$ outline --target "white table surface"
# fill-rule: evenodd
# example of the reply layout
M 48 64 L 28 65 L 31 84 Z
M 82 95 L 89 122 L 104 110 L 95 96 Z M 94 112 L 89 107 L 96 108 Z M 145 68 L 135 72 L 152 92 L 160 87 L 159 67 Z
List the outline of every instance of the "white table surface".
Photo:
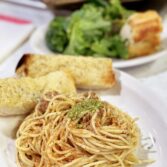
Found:
M 123 69 L 122 70 L 135 77 L 154 91 L 155 91 L 161 96 L 162 96 L 165 101 L 167 100 L 167 55 L 153 62 L 143 65 L 140 66 Z M 22 17 L 25 19 L 31 20 L 37 28 L 38 26 L 46 24 L 53 18 L 53 14 L 48 10 L 37 9 L 33 8 L 29 8 L 16 5 L 10 4 L 0 1 L 0 13 L 13 15 L 14 16 Z M 16 51 L 12 53 L 10 57 L 6 59 L 6 61 L 1 64 L 0 67 L 0 76 L 10 76 L 14 74 L 14 70 L 16 65 L 18 61 L 24 53 L 28 53 L 33 52 L 32 49 L 29 44 L 29 40 L 27 40 L 24 44 L 19 47 Z M 5 70 L 8 69 L 10 70 Z

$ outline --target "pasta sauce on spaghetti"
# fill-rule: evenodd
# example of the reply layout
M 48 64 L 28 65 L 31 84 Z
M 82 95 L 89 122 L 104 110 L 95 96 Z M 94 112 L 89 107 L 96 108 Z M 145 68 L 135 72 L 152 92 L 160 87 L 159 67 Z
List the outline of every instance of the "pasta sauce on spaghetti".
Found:
M 54 92 L 50 92 L 45 94 L 36 107 L 33 113 L 28 116 L 23 122 L 18 130 L 16 143 L 17 151 L 17 162 L 20 167 L 132 167 L 143 162 L 136 156 L 135 151 L 139 143 L 140 135 L 139 130 L 134 119 L 111 104 L 103 101 L 94 93 L 90 92 L 77 95 L 64 95 Z

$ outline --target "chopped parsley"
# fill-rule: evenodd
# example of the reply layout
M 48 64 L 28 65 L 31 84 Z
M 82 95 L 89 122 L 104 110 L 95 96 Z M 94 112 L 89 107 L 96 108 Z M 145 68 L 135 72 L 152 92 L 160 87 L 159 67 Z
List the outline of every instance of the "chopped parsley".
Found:
M 92 99 L 88 99 L 83 101 L 82 101 L 73 106 L 68 112 L 68 117 L 72 119 L 73 120 L 79 119 L 83 117 L 86 113 L 93 113 L 97 111 L 102 105 L 102 102 L 98 101 L 100 100 Z

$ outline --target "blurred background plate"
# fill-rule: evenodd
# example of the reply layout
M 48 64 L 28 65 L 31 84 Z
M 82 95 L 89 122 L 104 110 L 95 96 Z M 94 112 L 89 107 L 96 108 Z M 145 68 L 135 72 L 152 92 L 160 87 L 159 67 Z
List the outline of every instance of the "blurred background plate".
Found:
M 164 46 L 167 46 L 167 32 L 163 32 L 162 45 L 162 49 L 161 49 L 155 53 L 150 55 L 136 58 L 127 60 L 115 59 L 113 59 L 113 66 L 116 68 L 124 68 L 137 66 L 151 62 L 157 59 L 158 59 L 163 56 L 167 56 L 167 48 Z M 50 51 L 46 45 L 45 40 L 45 36 L 47 28 L 47 26 L 41 26 L 35 31 L 31 37 L 30 42 L 31 47 L 34 52 L 38 54 L 55 54 L 54 52 Z

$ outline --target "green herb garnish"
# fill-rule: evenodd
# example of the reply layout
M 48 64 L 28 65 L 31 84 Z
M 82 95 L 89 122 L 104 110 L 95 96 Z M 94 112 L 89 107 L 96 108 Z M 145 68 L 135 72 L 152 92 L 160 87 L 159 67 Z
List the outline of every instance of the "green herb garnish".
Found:
M 68 117 L 72 119 L 73 120 L 79 119 L 83 117 L 86 113 L 91 113 L 91 114 L 95 112 L 102 106 L 102 102 L 98 101 L 100 100 L 91 99 L 87 99 L 87 100 L 80 102 L 73 106 L 68 112 Z

